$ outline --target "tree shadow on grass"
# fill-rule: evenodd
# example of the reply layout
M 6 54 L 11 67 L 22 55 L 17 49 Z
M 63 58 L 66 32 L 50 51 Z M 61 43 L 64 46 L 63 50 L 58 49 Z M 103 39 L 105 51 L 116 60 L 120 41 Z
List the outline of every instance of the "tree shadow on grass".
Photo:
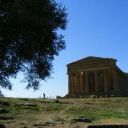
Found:
M 0 124 L 0 128 L 7 128 L 2 124 Z
M 86 128 L 128 128 L 128 125 L 91 125 Z

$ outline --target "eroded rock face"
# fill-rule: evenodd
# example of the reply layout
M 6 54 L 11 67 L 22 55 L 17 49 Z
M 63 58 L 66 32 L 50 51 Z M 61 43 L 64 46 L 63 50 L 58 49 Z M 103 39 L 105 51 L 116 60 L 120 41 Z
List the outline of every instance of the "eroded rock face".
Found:
M 45 122 L 39 122 L 32 125 L 36 127 L 51 126 L 55 126 L 64 124 L 64 122 L 62 121 L 49 121 Z
M 128 128 L 128 125 L 91 125 L 86 128 Z
M 81 117 L 73 119 L 73 122 L 85 122 L 89 123 L 93 121 L 92 120 L 88 118 Z

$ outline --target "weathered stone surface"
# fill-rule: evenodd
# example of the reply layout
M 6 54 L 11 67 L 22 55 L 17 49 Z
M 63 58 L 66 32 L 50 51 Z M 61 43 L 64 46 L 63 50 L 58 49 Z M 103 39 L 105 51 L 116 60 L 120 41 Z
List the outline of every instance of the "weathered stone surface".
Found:
M 89 123 L 93 121 L 92 120 L 88 118 L 80 117 L 78 118 L 76 118 L 71 121 L 76 122 L 85 122 Z
M 128 75 L 119 69 L 116 64 L 116 59 L 108 58 L 92 57 L 89 57 L 85 58 L 69 64 L 67 65 L 68 77 L 68 97 L 80 97 L 92 95 L 105 97 L 106 96 L 112 96 L 110 95 L 119 96 L 128 96 Z
M 52 126 L 61 125 L 65 123 L 62 121 L 48 121 L 46 122 L 40 122 L 33 124 L 33 126 L 38 127 L 48 126 Z

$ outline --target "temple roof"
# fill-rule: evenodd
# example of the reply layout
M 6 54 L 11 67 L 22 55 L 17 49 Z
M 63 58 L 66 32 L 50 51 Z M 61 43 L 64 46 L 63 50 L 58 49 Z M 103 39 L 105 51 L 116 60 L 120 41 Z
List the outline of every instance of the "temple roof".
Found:
M 83 62 L 81 63 L 85 62 L 87 63 L 90 62 L 95 62 L 100 61 L 98 62 L 105 61 L 111 61 L 116 62 L 117 60 L 113 58 L 104 58 L 100 57 L 88 56 L 90 57 L 83 58 L 81 59 L 68 64 L 69 65 L 80 63 Z

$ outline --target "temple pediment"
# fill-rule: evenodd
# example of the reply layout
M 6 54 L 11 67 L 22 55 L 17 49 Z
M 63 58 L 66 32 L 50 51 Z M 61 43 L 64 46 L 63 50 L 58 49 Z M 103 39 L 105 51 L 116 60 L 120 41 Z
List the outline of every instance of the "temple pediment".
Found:
M 67 65 L 72 65 L 85 64 L 98 63 L 105 63 L 109 62 L 107 63 L 116 62 L 116 59 L 110 58 L 106 58 L 96 57 L 91 56 L 84 58 L 77 61 L 73 62 Z
M 89 56 L 91 57 L 87 57 L 71 63 L 67 65 L 69 71 L 70 70 L 74 70 L 77 69 L 75 70 L 82 69 L 93 69 L 97 68 L 95 69 L 101 68 L 116 67 L 116 59 L 110 58 L 105 58 L 97 57 Z

